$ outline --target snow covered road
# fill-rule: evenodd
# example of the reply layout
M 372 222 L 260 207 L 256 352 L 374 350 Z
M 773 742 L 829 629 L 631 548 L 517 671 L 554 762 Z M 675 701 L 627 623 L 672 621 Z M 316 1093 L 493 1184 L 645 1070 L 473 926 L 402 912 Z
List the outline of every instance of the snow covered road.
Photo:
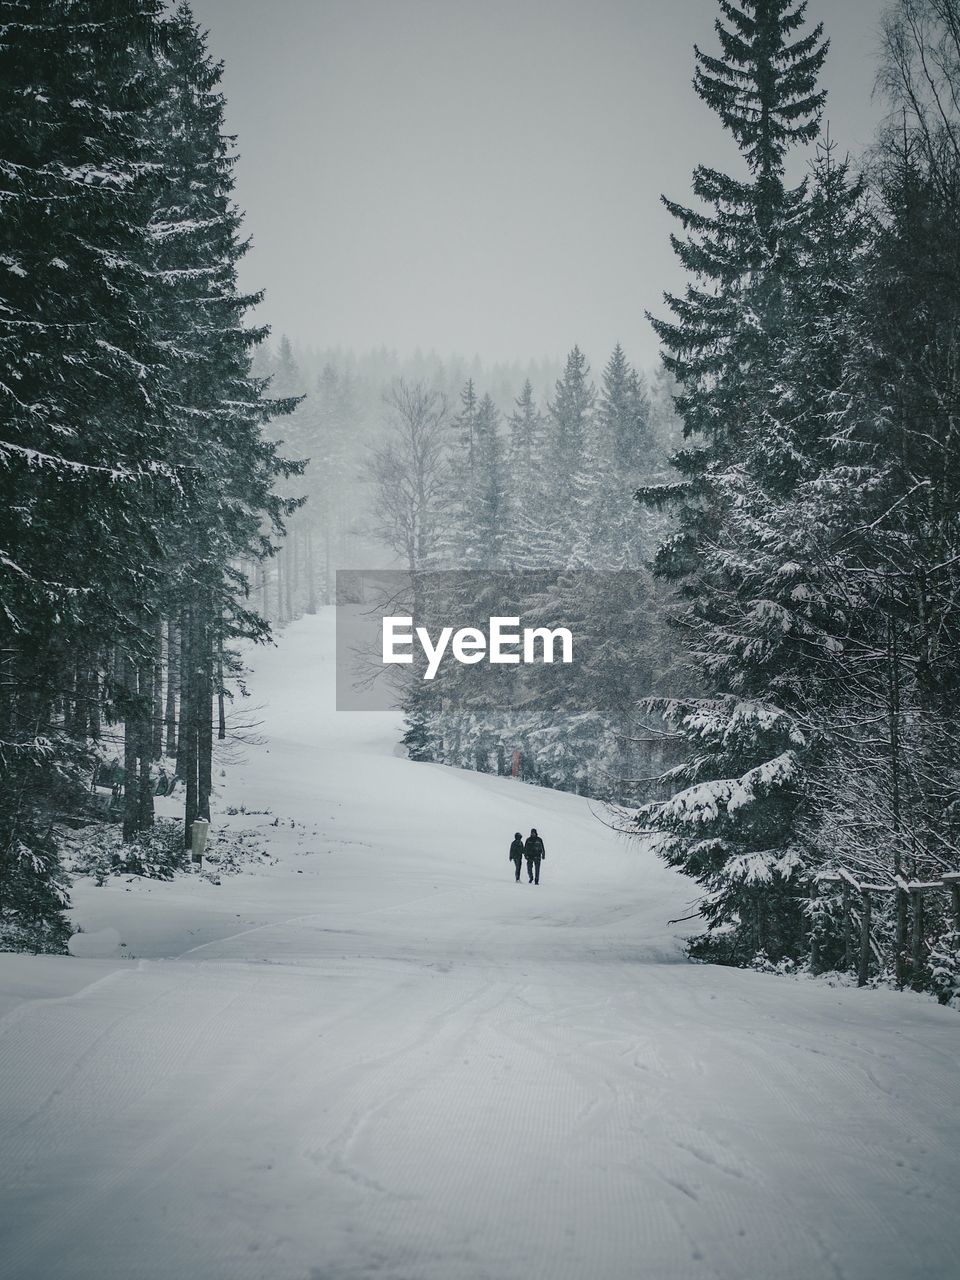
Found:
M 254 695 L 264 702 L 268 745 L 229 770 L 220 807 L 247 808 L 225 821 L 269 836 L 275 861 L 222 883 L 76 886 L 81 958 L 0 956 L 0 1151 L 0 1274 L 22 1280 L 520 1280 L 945 1280 L 960 1273 L 954 1216 L 960 1182 L 960 1124 L 956 1104 L 960 1020 L 926 1000 L 685 964 L 670 918 L 687 914 L 691 887 L 596 822 L 585 801 L 497 779 L 410 763 L 395 754 L 396 721 L 374 713 L 332 713 L 332 619 L 327 615 L 291 626 L 277 649 L 258 656 Z M 506 855 L 511 834 L 537 825 L 549 851 L 540 887 L 514 884 Z

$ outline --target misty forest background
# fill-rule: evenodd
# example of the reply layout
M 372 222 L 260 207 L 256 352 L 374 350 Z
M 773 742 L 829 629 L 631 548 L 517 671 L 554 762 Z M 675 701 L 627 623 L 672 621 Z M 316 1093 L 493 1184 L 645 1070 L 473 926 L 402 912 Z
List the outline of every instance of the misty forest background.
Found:
M 689 201 L 665 194 L 688 287 L 681 296 L 640 300 L 663 343 L 660 369 L 635 370 L 624 349 L 506 367 L 428 356 L 315 350 L 275 341 L 246 317 L 260 297 L 240 292 L 236 267 L 247 246 L 233 194 L 234 140 L 225 133 L 219 66 L 186 3 L 171 12 L 153 0 L 14 0 L 0 4 L 0 338 L 3 427 L 0 443 L 0 930 L 3 947 L 62 950 L 69 935 L 63 841 L 72 829 L 119 821 L 125 843 L 116 865 L 140 872 L 184 865 L 184 835 L 197 815 L 209 817 L 215 772 L 252 728 L 237 649 L 334 600 L 336 569 L 394 565 L 425 579 L 436 569 L 552 570 L 550 590 L 524 602 L 526 615 L 573 628 L 589 657 L 562 691 L 534 679 L 523 704 L 491 713 L 464 682 L 442 699 L 415 679 L 403 691 L 407 746 L 414 758 L 506 773 L 518 750 L 522 777 L 606 800 L 617 821 L 698 882 L 705 929 L 691 953 L 727 963 L 845 969 L 954 997 L 960 992 L 960 790 L 960 541 L 960 0 L 897 0 L 883 22 L 878 87 L 890 111 L 870 153 L 851 159 L 819 85 L 830 32 L 794 0 L 718 0 L 716 27 L 696 49 L 694 90 L 715 113 L 717 137 L 702 140 L 706 158 L 724 130 L 741 152 L 735 173 L 698 166 Z M 156 790 L 183 789 L 185 827 L 159 839 L 153 813 Z

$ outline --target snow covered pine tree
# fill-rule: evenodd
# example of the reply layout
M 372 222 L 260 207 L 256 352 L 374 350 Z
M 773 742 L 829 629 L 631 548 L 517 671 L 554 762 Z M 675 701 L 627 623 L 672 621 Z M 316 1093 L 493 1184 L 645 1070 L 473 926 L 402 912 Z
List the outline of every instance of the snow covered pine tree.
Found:
M 810 198 L 806 181 L 791 189 L 784 182 L 784 162 L 789 149 L 815 140 L 825 95 L 816 84 L 828 50 L 820 24 L 801 35 L 807 5 L 789 0 L 720 1 L 720 58 L 696 49 L 695 90 L 735 138 L 745 162 L 746 178 L 736 178 L 701 165 L 694 173 L 693 191 L 706 208 L 705 213 L 664 200 L 688 234 L 671 242 L 693 279 L 683 297 L 667 296 L 673 319 L 652 319 L 664 347 L 664 361 L 681 388 L 676 402 L 688 444 L 673 457 L 680 482 L 640 490 L 642 502 L 673 508 L 678 528 L 657 554 L 657 572 L 678 583 L 680 601 L 675 620 L 687 635 L 705 696 L 652 702 L 687 744 L 688 758 L 663 779 L 674 795 L 643 807 L 637 825 L 653 832 L 661 855 L 697 879 L 705 891 L 700 905 L 711 931 L 693 946 L 693 952 L 743 964 L 761 950 L 776 958 L 795 954 L 801 941 L 801 907 L 797 883 L 800 858 L 794 837 L 802 762 L 811 742 L 788 698 L 779 698 L 774 678 L 802 646 L 783 643 L 781 616 L 767 604 L 766 583 L 756 576 L 749 551 L 733 534 L 736 518 L 755 492 L 782 483 L 781 459 L 758 449 L 779 344 L 792 327 L 791 294 L 802 270 Z

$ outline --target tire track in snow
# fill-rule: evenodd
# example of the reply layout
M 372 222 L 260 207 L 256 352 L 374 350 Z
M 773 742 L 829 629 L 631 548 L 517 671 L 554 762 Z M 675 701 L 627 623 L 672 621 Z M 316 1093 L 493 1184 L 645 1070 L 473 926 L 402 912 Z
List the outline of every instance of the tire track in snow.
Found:
M 555 1280 L 943 1280 L 954 1272 L 953 1190 L 960 1181 L 960 1128 L 953 1103 L 958 1066 L 955 1016 L 919 1002 L 680 963 L 665 919 L 679 914 L 690 889 L 640 855 L 631 860 L 585 817 L 578 798 L 379 756 L 368 725 L 304 706 L 303 683 L 330 619 L 292 625 L 278 654 L 260 656 L 277 726 L 293 716 L 303 749 L 262 754 L 232 785 L 311 822 L 327 812 L 350 834 L 351 857 L 315 863 L 316 910 L 308 912 L 292 847 L 271 872 L 217 890 L 218 908 L 252 919 L 251 892 L 262 893 L 278 919 L 231 932 L 163 961 L 56 1005 L 28 1005 L 0 1036 L 8 1125 L 39 1109 L 20 1132 L 17 1160 L 0 1171 L 9 1192 L 0 1226 L 17 1280 Z M 555 835 L 540 890 L 508 884 L 504 850 L 491 871 L 490 851 L 521 814 Z M 97 899 L 92 911 L 134 910 L 134 902 Z M 169 893 L 189 908 L 188 885 Z

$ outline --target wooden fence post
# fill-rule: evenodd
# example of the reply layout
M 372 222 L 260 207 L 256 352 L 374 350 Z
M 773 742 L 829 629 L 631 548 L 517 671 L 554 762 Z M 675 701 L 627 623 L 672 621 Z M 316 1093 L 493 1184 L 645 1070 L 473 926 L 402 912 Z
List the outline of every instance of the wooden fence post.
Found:
M 866 985 L 869 975 L 870 941 L 871 925 L 871 899 L 869 890 L 862 889 L 862 898 L 861 929 L 860 951 L 858 975 L 858 986 L 862 987 Z
M 915 990 L 921 990 L 925 950 L 923 934 L 924 928 L 924 911 L 922 889 L 913 889 L 911 893 L 912 905 L 912 985 Z
M 949 873 L 943 876 L 943 883 L 945 887 L 949 888 L 951 895 L 953 922 L 953 927 L 956 932 L 960 932 L 960 873 Z
M 848 882 L 845 878 L 841 883 L 842 895 L 843 927 L 843 957 L 844 971 L 849 972 L 852 966 L 852 923 L 850 903 L 850 887 Z
M 905 984 L 906 976 L 906 925 L 908 896 L 902 881 L 898 879 L 895 904 L 896 919 L 895 938 L 895 979 L 898 989 L 902 989 Z

